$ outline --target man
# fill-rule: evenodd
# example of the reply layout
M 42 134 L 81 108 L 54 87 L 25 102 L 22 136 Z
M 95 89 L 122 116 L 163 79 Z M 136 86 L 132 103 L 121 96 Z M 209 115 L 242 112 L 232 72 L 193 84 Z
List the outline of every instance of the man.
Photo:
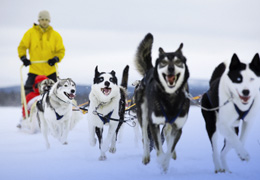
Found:
M 24 35 L 18 47 L 18 54 L 24 65 L 25 66 L 30 65 L 29 70 L 28 77 L 25 84 L 25 91 L 26 95 L 33 91 L 32 86 L 37 75 L 44 75 L 56 82 L 57 80 L 56 69 L 55 64 L 61 62 L 65 54 L 65 50 L 62 38 L 59 33 L 54 30 L 49 24 L 51 19 L 48 11 L 41 11 L 38 16 L 39 25 L 34 23 L 33 27 L 28 30 Z M 27 50 L 29 50 L 29 55 L 30 59 L 27 58 Z M 43 63 L 37 63 L 42 61 Z M 45 64 L 44 61 L 48 61 Z

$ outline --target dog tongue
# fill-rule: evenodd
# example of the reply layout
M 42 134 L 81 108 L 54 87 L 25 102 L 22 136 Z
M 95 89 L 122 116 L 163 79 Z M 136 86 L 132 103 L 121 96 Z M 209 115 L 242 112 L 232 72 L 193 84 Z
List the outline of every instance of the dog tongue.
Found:
M 70 98 L 74 98 L 76 96 L 74 94 L 70 94 L 69 96 Z
M 110 89 L 108 88 L 104 88 L 104 94 L 108 94 L 110 91 Z
M 167 81 L 172 85 L 174 83 L 175 77 L 174 75 L 168 75 L 167 77 Z
M 249 100 L 250 96 L 240 96 L 241 99 L 245 102 L 247 102 Z

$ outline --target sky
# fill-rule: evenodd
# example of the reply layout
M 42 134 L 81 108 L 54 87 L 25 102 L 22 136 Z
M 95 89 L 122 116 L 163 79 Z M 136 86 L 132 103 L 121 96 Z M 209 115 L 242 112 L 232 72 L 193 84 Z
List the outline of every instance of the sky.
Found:
M 184 43 L 183 54 L 186 56 L 191 78 L 196 79 L 209 79 L 214 68 L 223 61 L 229 61 L 235 52 L 242 61 L 251 61 L 256 52 L 260 53 L 260 25 L 259 21 L 260 15 L 260 1 L 256 0 L 145 0 L 76 0 L 72 1 L 56 0 L 46 0 L 42 1 L 34 0 L 1 0 L 0 11 L 0 87 L 20 85 L 22 77 L 24 82 L 27 77 L 28 68 L 22 68 L 22 76 L 20 74 L 20 68 L 22 64 L 18 57 L 17 48 L 25 32 L 35 24 L 40 10 L 49 10 L 51 17 L 51 26 L 61 34 L 66 49 L 65 56 L 59 66 L 59 74 L 61 78 L 71 77 L 77 84 L 91 84 L 93 80 L 94 70 L 97 64 L 101 72 L 115 70 L 119 79 L 121 79 L 123 69 L 126 65 L 130 65 L 129 84 L 142 77 L 136 71 L 133 63 L 137 46 L 148 32 L 154 34 L 153 57 L 153 63 L 157 57 L 159 46 L 167 52 L 174 51 L 179 47 L 180 43 Z
M 155 150 L 151 152 L 151 162 L 147 165 L 142 164 L 142 151 L 141 133 L 138 125 L 134 128 L 125 124 L 121 130 L 117 147 L 116 154 L 106 153 L 107 157 L 107 161 L 99 161 L 98 158 L 100 154 L 97 143 L 95 147 L 89 146 L 88 135 L 88 126 L 86 114 L 83 117 L 70 132 L 68 136 L 68 145 L 61 145 L 59 141 L 49 135 L 50 149 L 46 150 L 45 141 L 41 133 L 29 134 L 16 128 L 16 125 L 21 115 L 21 108 L 17 107 L 0 107 L 0 113 L 2 117 L 0 129 L 0 180 L 48 180 L 106 180 L 110 179 L 117 180 L 183 180 L 246 180 L 254 180 L 259 179 L 260 175 L 259 167 L 260 157 L 260 142 L 259 129 L 260 121 L 256 121 L 250 130 L 244 147 L 250 156 L 249 162 L 241 161 L 235 151 L 231 150 L 227 155 L 227 162 L 232 173 L 221 173 L 215 174 L 213 164 L 211 146 L 205 128 L 205 124 L 200 111 L 199 107 L 191 106 L 188 119 L 183 129 L 182 135 L 176 147 L 177 159 L 170 161 L 169 169 L 167 173 L 163 173 L 157 163 Z M 223 142 L 222 136 L 219 136 L 219 150 L 221 149 Z M 108 126 L 104 126 L 105 133 Z M 260 120 L 257 115 L 255 120 Z

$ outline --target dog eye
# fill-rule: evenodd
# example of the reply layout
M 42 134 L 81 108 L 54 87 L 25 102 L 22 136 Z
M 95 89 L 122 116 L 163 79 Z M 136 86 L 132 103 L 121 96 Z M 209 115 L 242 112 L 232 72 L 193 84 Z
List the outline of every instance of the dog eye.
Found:
M 109 80 L 110 82 L 114 82 L 114 78 L 110 78 Z
M 180 59 L 178 59 L 174 61 L 174 64 L 177 66 L 182 67 L 183 63 Z
M 160 62 L 160 66 L 163 67 L 167 65 L 168 63 L 168 61 L 164 60 Z
M 67 87 L 69 85 L 66 84 L 63 86 Z
M 241 80 L 241 77 L 237 77 L 237 82 L 241 82 L 242 78 Z
M 251 82 L 255 80 L 255 78 L 250 78 L 250 80 Z
M 105 79 L 103 77 L 99 77 L 98 80 L 100 82 L 101 82 Z

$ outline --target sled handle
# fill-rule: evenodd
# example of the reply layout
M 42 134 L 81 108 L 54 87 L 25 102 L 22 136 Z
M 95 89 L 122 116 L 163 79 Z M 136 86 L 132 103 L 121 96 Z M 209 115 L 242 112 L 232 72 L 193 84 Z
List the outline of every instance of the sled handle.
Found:
M 21 88 L 21 102 L 24 107 L 25 115 L 26 119 L 28 119 L 28 113 L 26 100 L 25 93 L 24 83 L 23 82 L 22 69 L 24 66 L 25 65 L 21 65 L 20 70 L 20 74 Z

